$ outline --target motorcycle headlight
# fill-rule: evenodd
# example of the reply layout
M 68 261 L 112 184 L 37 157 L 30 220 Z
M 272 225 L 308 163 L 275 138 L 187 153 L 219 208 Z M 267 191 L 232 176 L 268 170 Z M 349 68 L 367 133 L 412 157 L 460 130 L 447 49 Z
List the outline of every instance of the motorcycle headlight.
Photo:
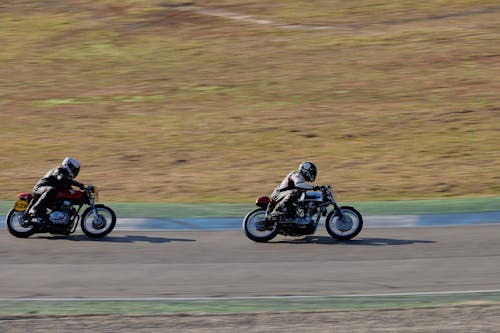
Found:
M 88 193 L 89 193 L 91 198 L 95 201 L 99 200 L 98 199 L 98 191 L 96 187 L 92 185 L 88 187 Z

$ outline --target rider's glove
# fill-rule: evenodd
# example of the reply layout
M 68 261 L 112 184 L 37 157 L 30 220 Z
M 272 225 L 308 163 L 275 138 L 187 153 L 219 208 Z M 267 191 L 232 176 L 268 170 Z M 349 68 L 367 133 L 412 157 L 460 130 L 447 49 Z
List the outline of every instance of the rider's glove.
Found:
M 314 191 L 320 190 L 321 188 L 321 186 L 314 185 L 313 188 Z

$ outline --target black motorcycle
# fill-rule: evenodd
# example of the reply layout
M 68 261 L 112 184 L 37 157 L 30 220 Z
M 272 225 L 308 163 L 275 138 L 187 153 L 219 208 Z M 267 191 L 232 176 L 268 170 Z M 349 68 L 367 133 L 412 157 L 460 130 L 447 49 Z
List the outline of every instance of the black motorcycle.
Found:
M 291 211 L 286 214 L 280 214 L 268 216 L 266 214 L 267 207 L 271 203 L 271 199 L 266 196 L 257 198 L 256 205 L 260 207 L 248 213 L 243 220 L 243 229 L 247 237 L 252 240 L 258 242 L 266 242 L 274 238 L 279 234 L 287 236 L 301 236 L 314 234 L 322 216 L 326 216 L 325 223 L 327 232 L 334 238 L 340 240 L 346 240 L 354 238 L 361 230 L 363 226 L 363 220 L 362 216 L 355 208 L 348 206 L 338 206 L 334 198 L 331 186 L 320 186 L 320 191 L 306 191 L 302 193 L 297 201 L 292 204 Z M 328 206 L 334 207 L 329 213 Z

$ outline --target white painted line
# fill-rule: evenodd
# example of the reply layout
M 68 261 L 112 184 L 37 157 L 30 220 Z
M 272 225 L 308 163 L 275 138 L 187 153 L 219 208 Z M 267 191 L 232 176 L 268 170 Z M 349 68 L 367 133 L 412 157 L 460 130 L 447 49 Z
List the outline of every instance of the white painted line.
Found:
M 393 293 L 383 294 L 338 295 L 306 295 L 302 296 L 298 295 L 278 296 L 246 296 L 224 297 L 149 297 L 143 298 L 139 297 L 135 298 L 0 298 L 0 302 L 7 301 L 79 301 L 83 302 L 102 301 L 203 301 L 232 300 L 265 300 L 308 299 L 331 298 L 349 298 L 380 297 L 422 296 L 435 296 L 468 294 L 485 293 L 500 293 L 500 290 L 469 290 L 467 291 L 454 291 L 432 292 Z

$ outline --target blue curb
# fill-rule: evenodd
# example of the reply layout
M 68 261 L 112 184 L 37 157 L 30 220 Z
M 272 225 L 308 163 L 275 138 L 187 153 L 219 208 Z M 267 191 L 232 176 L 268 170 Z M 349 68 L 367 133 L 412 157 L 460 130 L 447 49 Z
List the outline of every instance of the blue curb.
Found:
M 491 224 L 500 224 L 500 211 L 498 212 L 466 213 L 439 214 L 413 215 L 364 216 L 364 228 L 390 228 L 413 227 L 428 227 L 441 226 L 464 225 Z M 115 230 L 201 230 L 241 230 L 243 217 L 232 217 L 230 218 L 159 218 L 155 219 L 147 218 L 118 218 Z M 5 217 L 0 217 L 0 227 L 5 229 Z

